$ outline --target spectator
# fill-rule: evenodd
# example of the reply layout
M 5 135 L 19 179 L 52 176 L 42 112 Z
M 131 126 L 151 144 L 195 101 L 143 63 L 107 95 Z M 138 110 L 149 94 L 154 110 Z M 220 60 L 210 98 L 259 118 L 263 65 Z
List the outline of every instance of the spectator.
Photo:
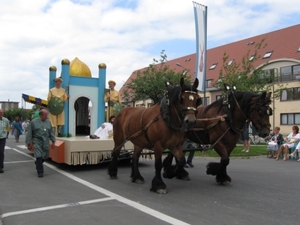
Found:
M 21 134 L 22 136 L 23 132 L 22 125 L 18 116 L 14 118 L 16 119 L 15 120 L 12 124 L 12 131 L 11 129 L 12 135 L 14 135 L 16 143 L 17 142 L 19 142 L 19 138 Z
M 285 161 L 287 160 L 287 156 L 290 148 L 294 147 L 295 143 L 299 141 L 300 139 L 299 128 L 298 126 L 294 126 L 292 127 L 292 131 L 285 139 L 285 143 L 280 146 L 276 159 L 277 160 L 278 160 L 280 155 L 283 151 L 284 149 L 284 156 L 283 160 Z
M 279 133 L 280 129 L 280 127 L 276 126 L 278 127 L 275 127 L 274 131 L 271 135 L 271 137 L 268 143 L 268 145 L 267 149 L 269 152 L 269 158 L 275 158 L 278 156 L 275 153 L 278 151 L 279 147 L 283 141 L 283 137 L 282 134 Z
M 243 131 L 241 135 L 241 140 L 243 143 L 244 149 L 241 151 L 244 152 L 248 153 L 250 150 L 250 145 L 249 130 L 249 121 L 246 121 L 245 125 L 244 126 Z
M 298 152 L 298 156 L 299 155 L 300 149 L 300 143 L 299 141 L 295 149 L 290 155 L 291 157 L 295 157 L 297 152 Z M 300 158 L 296 161 L 300 162 Z
M 28 123 L 29 125 L 28 119 L 27 119 L 23 121 L 22 126 L 23 132 L 26 133 L 27 131 Z
M 192 165 L 192 160 L 194 156 L 195 150 L 192 149 L 196 149 L 200 146 L 196 143 L 192 142 L 191 141 L 187 139 L 184 143 L 183 146 L 184 149 L 191 149 L 193 150 L 189 151 L 188 159 L 187 157 L 185 168 L 194 167 L 193 163 Z
M 4 112 L 3 113 L 3 109 L 0 109 L 0 173 L 3 173 L 4 171 L 4 152 L 6 143 L 7 135 L 7 130 L 8 130 L 10 126 L 9 124 L 9 120 L 3 116 Z

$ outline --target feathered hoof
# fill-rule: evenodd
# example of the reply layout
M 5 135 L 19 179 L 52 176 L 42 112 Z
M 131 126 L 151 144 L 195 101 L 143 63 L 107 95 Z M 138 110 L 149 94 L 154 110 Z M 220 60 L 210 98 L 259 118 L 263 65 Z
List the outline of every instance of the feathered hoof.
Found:
M 230 181 L 226 181 L 224 182 L 218 182 L 218 184 L 225 186 L 232 186 L 232 183 Z
M 167 190 L 165 189 L 160 189 L 156 190 L 156 193 L 159 194 L 166 194 L 167 192 Z
M 115 180 L 119 178 L 116 176 L 110 175 L 110 179 Z
M 131 181 L 137 184 L 144 184 L 146 182 L 144 180 L 136 179 L 135 181 Z
M 164 188 L 156 189 L 152 187 L 150 190 L 150 191 L 155 192 L 158 194 L 166 194 L 168 192 L 167 189 Z
M 226 186 L 232 186 L 231 179 L 229 176 L 226 176 L 226 178 L 222 177 L 218 177 L 217 175 L 216 180 L 216 182 L 221 185 Z

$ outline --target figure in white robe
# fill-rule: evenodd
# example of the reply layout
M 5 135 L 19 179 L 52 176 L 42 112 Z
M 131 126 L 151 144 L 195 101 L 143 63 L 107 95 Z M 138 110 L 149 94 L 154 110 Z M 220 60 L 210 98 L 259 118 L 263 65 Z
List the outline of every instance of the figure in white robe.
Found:
M 102 124 L 94 133 L 95 136 L 99 137 L 99 139 L 108 139 L 110 137 L 113 130 L 113 125 L 110 123 L 106 122 Z
M 108 139 L 112 137 L 113 131 L 113 123 L 115 116 L 111 116 L 109 119 L 110 122 L 104 122 L 94 133 L 94 135 L 93 135 L 88 136 L 92 139 Z

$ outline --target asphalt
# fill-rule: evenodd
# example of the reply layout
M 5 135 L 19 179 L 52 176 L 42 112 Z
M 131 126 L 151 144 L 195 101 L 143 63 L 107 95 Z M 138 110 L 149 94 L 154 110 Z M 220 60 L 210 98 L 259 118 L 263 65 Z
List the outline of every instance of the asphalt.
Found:
M 223 186 L 216 184 L 214 177 L 206 175 L 205 166 L 210 161 L 218 161 L 219 159 L 200 157 L 194 158 L 193 163 L 196 167 L 187 169 L 190 174 L 191 181 L 183 181 L 175 179 L 169 180 L 164 179 L 169 192 L 163 196 L 149 191 L 154 172 L 154 162 L 150 160 L 141 160 L 140 165 L 141 173 L 146 180 L 145 184 L 135 184 L 130 181 L 130 164 L 119 165 L 118 180 L 110 180 L 106 172 L 107 164 L 88 166 L 70 166 L 62 164 L 57 164 L 49 160 L 45 164 L 45 174 L 44 178 L 38 178 L 35 169 L 34 160 L 31 153 L 25 148 L 22 136 L 19 143 L 15 143 L 12 136 L 8 138 L 5 153 L 5 164 L 4 173 L 0 175 L 0 206 L 1 224 L 6 225 L 39 225 L 66 224 L 75 225 L 87 224 L 91 225 L 102 224 L 144 224 L 179 224 L 261 224 L 266 225 L 299 224 L 300 218 L 299 206 L 300 198 L 299 190 L 300 180 L 300 163 L 294 160 L 282 161 L 276 161 L 265 156 L 259 157 L 244 157 L 231 159 L 228 172 L 232 179 L 232 185 Z

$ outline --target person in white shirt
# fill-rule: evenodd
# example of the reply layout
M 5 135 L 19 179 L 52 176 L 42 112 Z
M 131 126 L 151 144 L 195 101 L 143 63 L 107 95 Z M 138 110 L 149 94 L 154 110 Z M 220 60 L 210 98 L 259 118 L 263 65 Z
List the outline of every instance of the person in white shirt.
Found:
M 24 121 L 23 120 L 22 127 L 24 133 L 27 132 L 28 125 L 29 123 L 27 119 Z
M 289 149 L 295 146 L 295 142 L 296 144 L 300 139 L 299 127 L 297 126 L 293 126 L 292 128 L 292 132 L 284 139 L 285 141 L 285 143 L 281 145 L 277 155 L 276 160 L 278 160 L 280 155 L 284 150 L 284 156 L 283 160 L 286 162 Z

